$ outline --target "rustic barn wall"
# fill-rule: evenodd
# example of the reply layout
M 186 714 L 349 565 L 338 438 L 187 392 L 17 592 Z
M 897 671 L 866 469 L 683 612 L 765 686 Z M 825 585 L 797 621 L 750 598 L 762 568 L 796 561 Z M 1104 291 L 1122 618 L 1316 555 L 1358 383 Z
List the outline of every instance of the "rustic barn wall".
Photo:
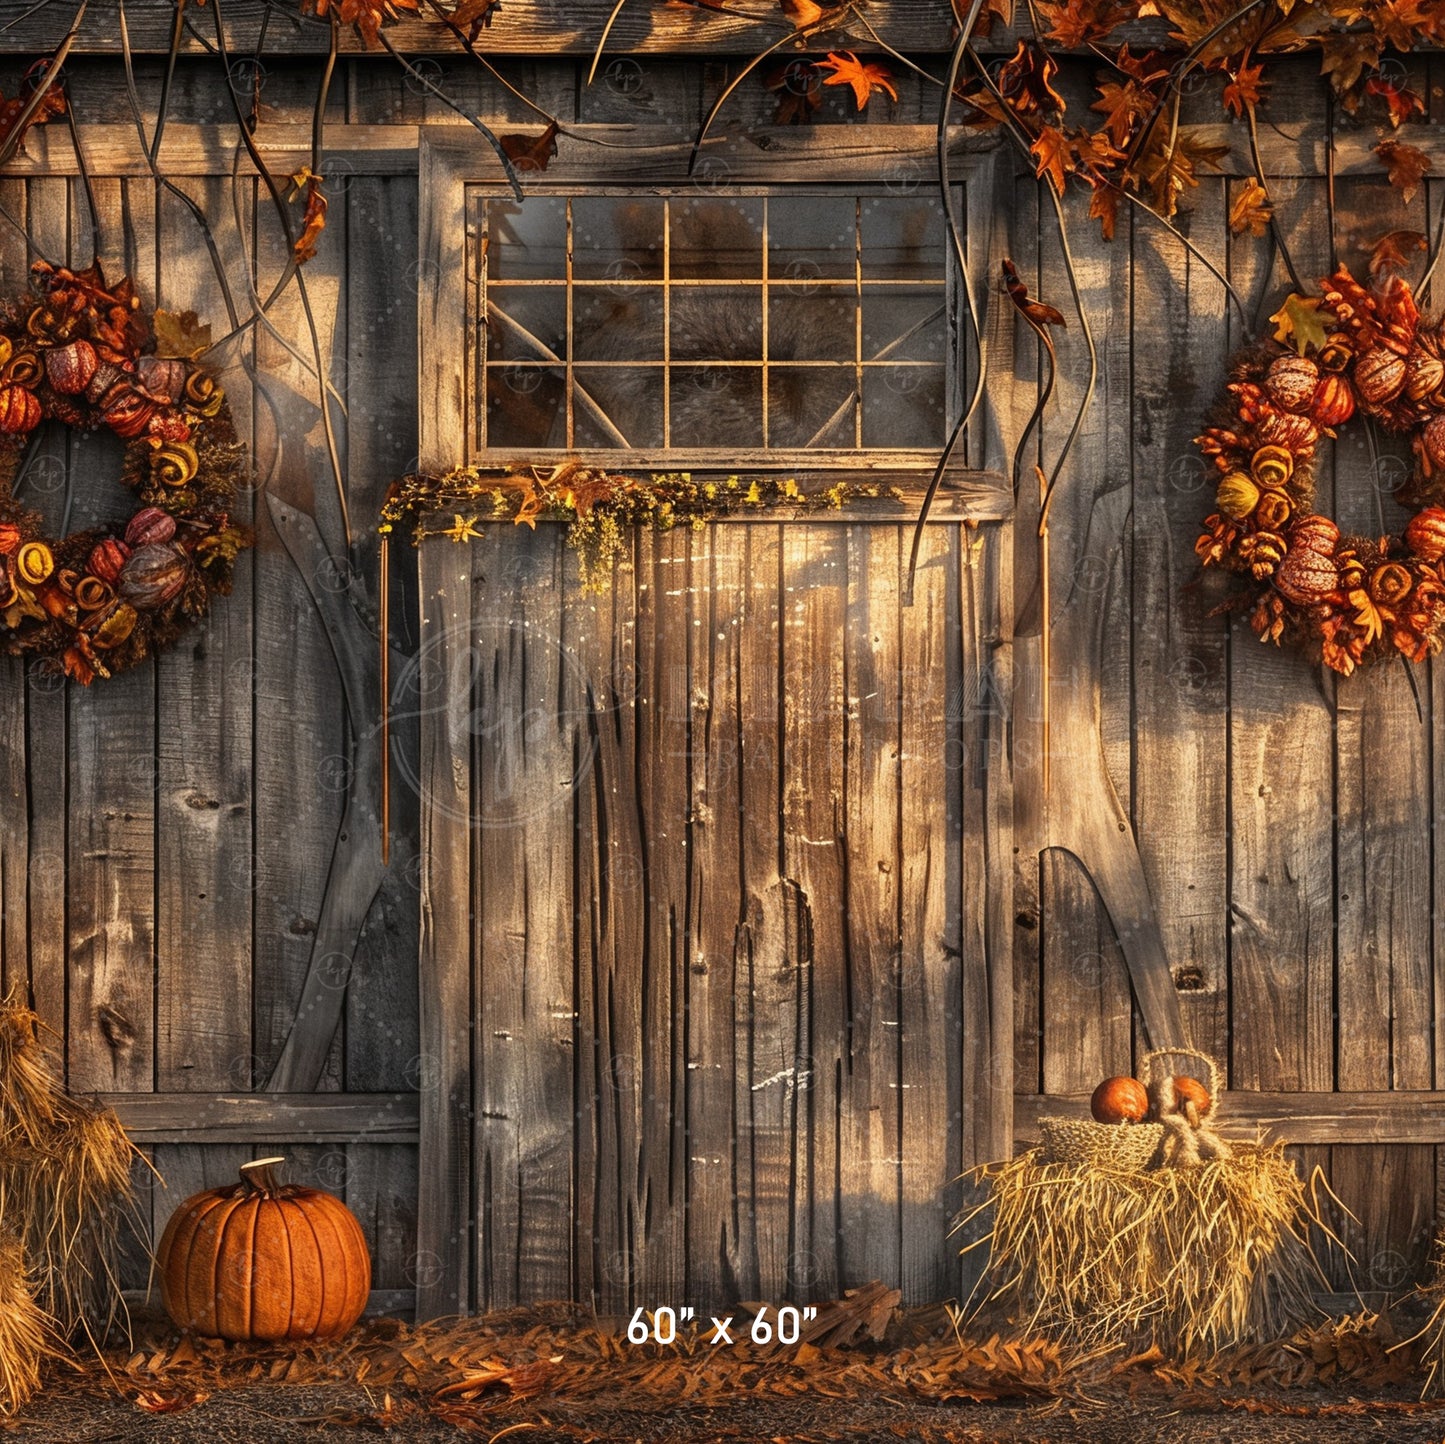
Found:
M 1135 829 L 1192 1041 L 1227 1064 L 1235 1116 L 1299 1141 L 1302 1166 L 1321 1166 L 1359 1222 L 1342 1221 L 1362 1288 L 1392 1288 L 1422 1268 L 1442 1181 L 1434 1107 L 1438 1085 L 1439 932 L 1431 910 L 1440 874 L 1430 842 L 1439 799 L 1433 727 L 1439 671 L 1392 665 L 1347 681 L 1256 640 L 1243 620 L 1208 615 L 1219 594 L 1200 580 L 1191 549 L 1214 486 L 1190 442 L 1222 388 L 1227 353 L 1264 329 L 1292 282 L 1266 240 L 1230 236 L 1226 218 L 1251 169 L 1245 128 L 1219 124 L 1209 137 L 1232 145 L 1224 173 L 1187 194 L 1178 224 L 1189 245 L 1230 278 L 1240 307 L 1185 243 L 1139 209 L 1122 213 L 1116 241 L 1105 245 L 1073 196 L 1065 209 L 1100 358 L 1099 390 L 1054 517 L 1055 658 L 1069 654 L 1058 633 L 1070 633 L 1086 686 L 1098 686 L 1100 723 L 1110 773 Z M 1121 951 L 1085 870 L 1066 853 L 1034 860 L 1023 834 L 1017 901 L 1018 1078 L 1021 1094 L 1080 1094 L 1146 1049 Z M 1320 88 L 1305 64 L 1271 94 L 1260 142 L 1289 250 L 1306 287 L 1333 265 Z M 1433 180 L 1408 204 L 1387 185 L 1372 154 L 1375 127 L 1334 116 L 1336 254 L 1362 274 L 1369 243 L 1395 227 L 1432 232 L 1445 190 Z M 1403 450 L 1353 424 L 1321 465 L 1318 505 L 1355 531 L 1397 531 L 1405 519 L 1389 494 L 1408 469 Z M 1048 206 L 1036 230 L 1037 188 L 1022 180 L 1016 201 L 1016 229 L 1035 290 L 1065 309 L 1073 332 L 1060 342 L 1066 382 L 1042 449 L 1046 457 L 1069 422 L 1087 371 Z M 1038 711 L 1024 693 L 1016 716 L 1020 794 L 1039 790 L 1028 756 Z M 1030 671 L 1030 548 L 1021 541 L 1019 673 Z M 1410 80 L 1439 107 L 1438 59 L 1419 62 Z M 1214 95 L 1186 97 L 1185 120 L 1218 118 Z M 1057 1104 L 1020 1098 L 1020 1132 Z M 1438 155 L 1434 123 L 1418 135 Z
M 1251 168 L 1243 127 L 1216 126 L 1231 156 L 1186 197 L 1178 228 L 1237 288 L 1243 315 L 1196 254 L 1144 213 L 1125 207 L 1115 242 L 1104 245 L 1073 195 L 1064 212 L 1100 359 L 1099 387 L 1054 512 L 1055 688 L 1096 689 L 1108 772 L 1135 829 L 1192 1040 L 1227 1061 L 1237 1117 L 1269 1119 L 1326 1170 L 1361 1222 L 1351 1233 L 1363 1286 L 1389 1286 L 1419 1270 L 1442 1183 L 1437 870 L 1431 839 L 1441 793 L 1432 732 L 1439 678 L 1422 669 L 1417 694 L 1398 666 L 1346 683 L 1257 644 L 1241 622 L 1211 617 L 1193 582 L 1192 540 L 1209 492 L 1188 440 L 1221 383 L 1226 351 L 1261 328 L 1287 281 L 1264 241 L 1228 235 L 1227 212 Z M 153 1098 L 129 1103 L 171 1184 L 156 1220 L 189 1188 L 225 1175 L 248 1148 L 278 1141 L 358 1207 L 379 1253 L 378 1286 L 400 1291 L 414 1280 L 416 1088 L 427 1074 L 416 1036 L 417 819 L 401 788 L 394 860 L 366 929 L 324 1070 L 325 1105 L 246 1096 L 270 1076 L 297 1014 L 341 816 L 348 739 L 340 680 L 318 608 L 272 521 L 268 492 L 315 517 L 333 550 L 338 536 L 303 316 L 293 288 L 222 354 L 229 392 L 255 449 L 261 483 L 248 505 L 260 542 L 209 625 L 151 668 L 88 693 L 24 678 L 10 661 L 0 671 L 0 978 L 27 989 L 64 1040 L 73 1085 Z M 344 148 L 333 162 L 331 226 L 307 278 L 333 383 L 349 408 L 333 407 L 356 532 L 361 622 L 376 603 L 368 526 L 386 482 L 416 456 L 415 281 L 421 279 L 413 126 L 458 118 L 387 62 L 344 60 L 327 115 Z M 1123 957 L 1085 868 L 1064 852 L 1033 853 L 1024 827 L 1015 882 L 1016 1050 L 1022 1136 L 1048 1096 L 1077 1095 L 1145 1050 Z M 281 274 L 284 245 L 264 195 L 227 140 L 232 83 L 283 173 L 306 161 L 315 72 L 285 60 L 239 60 L 228 78 L 213 60 L 183 60 L 172 93 L 165 170 L 208 216 L 241 312 Z M 124 70 L 114 56 L 72 59 L 74 105 L 98 188 L 106 265 L 133 268 L 158 304 L 200 309 L 224 330 L 225 298 L 186 206 L 151 181 L 132 128 Z M 671 61 L 622 54 L 587 87 L 578 62 L 505 59 L 502 75 L 563 121 L 669 124 L 687 139 L 740 60 L 708 53 Z M 1329 264 L 1318 82 L 1309 64 L 1272 93 L 1260 140 L 1292 252 L 1306 281 Z M 0 202 L 47 256 L 89 260 L 91 230 L 67 137 L 54 129 L 34 135 L 0 187 Z M 1054 216 L 1023 164 L 1009 203 L 1013 254 L 1034 290 L 1070 313 L 1059 396 L 1045 421 L 1044 459 L 1058 447 L 1089 368 L 1069 303 Z M 1334 116 L 1338 253 L 1394 227 L 1432 229 L 1445 184 L 1431 179 L 1408 206 L 1378 177 L 1372 129 Z M 1036 580 L 1027 487 L 1016 546 L 1020 681 L 1014 752 L 1025 815 L 1039 794 Z M 1362 530 L 1396 515 L 1360 427 L 1337 445 L 1336 515 Z M 1006 327 L 990 335 L 996 364 L 990 399 L 1007 442 L 1032 404 L 1038 366 L 1032 345 Z M 536 112 L 471 64 L 444 58 L 435 74 L 461 104 L 506 128 L 536 131 Z M 101 443 L 70 437 L 41 454 L 31 492 L 58 521 L 68 484 Z M 1411 140 L 1442 157 L 1440 63 L 1430 59 L 1410 80 L 1434 112 Z M 869 121 L 931 122 L 937 92 L 904 74 L 900 106 Z M 22 232 L 0 216 L 0 281 L 17 289 L 30 259 Z M 724 116 L 740 127 L 766 122 L 776 102 L 752 76 Z M 142 57 L 135 68 L 141 113 L 153 124 L 163 65 Z M 19 34 L 0 84 L 10 94 L 33 49 Z M 100 490 L 78 489 L 72 521 L 107 510 Z M 1184 119 L 1218 120 L 1216 100 L 1186 95 Z M 846 96 L 828 90 L 821 122 L 850 120 Z M 415 616 L 402 616 L 398 649 L 416 644 Z
M 415 1184 L 414 1146 L 353 1141 L 407 1134 L 378 1118 L 293 1120 L 278 1103 L 244 1132 L 225 1101 L 266 1085 L 293 1024 L 313 945 L 336 845 L 352 747 L 333 645 L 373 654 L 376 560 L 373 519 L 386 483 L 415 457 L 415 285 L 395 284 L 415 261 L 416 176 L 368 173 L 363 161 L 333 199 L 326 247 L 306 272 L 355 530 L 354 627 L 341 637 L 328 636 L 310 594 L 315 587 L 346 588 L 345 572 L 304 576 L 280 543 L 266 498 L 275 497 L 314 517 L 338 559 L 346 554 L 321 431 L 315 359 L 295 287 L 212 357 L 255 462 L 254 486 L 237 503 L 259 543 L 238 565 L 235 591 L 202 626 L 156 662 L 87 691 L 30 675 L 6 659 L 0 717 L 3 986 L 27 990 L 62 1040 L 71 1087 L 115 1095 L 155 1094 L 135 1117 L 169 1188 L 153 1200 L 157 1227 L 190 1189 L 226 1179 L 239 1159 L 279 1140 L 295 1174 L 346 1193 L 376 1247 L 378 1290 L 410 1288 Z M 71 159 L 28 165 L 29 175 L 1 182 L 0 287 L 19 293 L 35 256 L 133 274 L 148 305 L 199 311 L 219 339 L 232 328 L 227 301 L 244 317 L 282 274 L 286 246 L 253 173 L 233 177 L 229 152 L 167 170 L 180 195 L 153 182 L 125 116 L 124 79 L 106 67 L 76 81 L 77 111 L 109 127 L 81 126 L 99 209 L 96 233 Z M 396 861 L 369 913 L 319 1086 L 376 1096 L 413 1090 L 416 1052 L 414 807 L 401 797 Z M 57 433 L 43 448 L 25 486 L 52 526 L 82 527 L 118 512 L 118 448 L 102 440 Z M 207 252 L 198 212 L 213 232 L 219 269 Z M 215 67 L 200 87 L 215 104 Z

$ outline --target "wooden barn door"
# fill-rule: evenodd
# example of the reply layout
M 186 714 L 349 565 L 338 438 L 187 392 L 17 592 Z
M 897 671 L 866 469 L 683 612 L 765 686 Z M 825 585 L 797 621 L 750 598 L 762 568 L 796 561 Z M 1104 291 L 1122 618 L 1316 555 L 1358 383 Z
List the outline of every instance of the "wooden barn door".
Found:
M 437 1064 L 423 1097 L 419 1248 L 442 1262 L 418 1296 L 422 1315 L 578 1296 L 605 1311 L 829 1298 L 876 1277 L 916 1302 L 955 1296 L 962 1271 L 947 1230 L 964 1167 L 1008 1150 L 1012 1094 L 1008 719 L 1010 491 L 997 471 L 955 476 L 926 529 L 911 606 L 901 596 L 920 491 L 779 520 L 777 512 L 634 536 L 609 593 L 584 595 L 560 524 L 486 526 L 482 541 L 432 535 L 421 543 L 422 647 L 400 690 L 422 721 L 422 1052 Z M 423 152 L 423 251 L 442 280 L 422 318 L 422 464 L 440 471 L 465 458 L 473 406 L 465 190 L 476 151 L 450 140 Z M 734 150 L 724 158 L 731 179 L 756 181 L 789 164 Z M 642 150 L 626 158 L 641 183 L 660 168 Z M 903 140 L 890 131 L 876 153 L 896 165 Z M 566 153 L 549 167 L 548 183 L 567 179 Z

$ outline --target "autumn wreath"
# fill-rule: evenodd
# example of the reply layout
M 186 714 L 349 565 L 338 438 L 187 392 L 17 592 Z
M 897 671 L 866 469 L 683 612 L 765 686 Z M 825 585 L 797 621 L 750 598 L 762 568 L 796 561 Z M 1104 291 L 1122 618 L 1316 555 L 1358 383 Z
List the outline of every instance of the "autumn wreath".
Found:
M 197 338 L 176 317 L 144 313 L 129 278 L 110 287 L 97 267 L 74 273 L 39 262 L 33 269 L 34 294 L 0 303 L 0 651 L 28 657 L 86 684 L 134 665 L 175 638 L 188 622 L 206 613 L 212 595 L 229 591 L 234 559 L 251 537 L 227 515 L 243 459 L 222 389 L 191 357 L 179 353 Z M 13 492 L 30 438 L 47 418 L 81 430 L 108 429 L 126 442 L 121 481 L 133 492 L 138 506 L 125 521 L 52 540 L 42 534 L 40 517 L 26 510 Z M 156 322 L 163 316 L 166 334 L 158 346 Z
M 1445 422 L 1445 324 L 1422 322 L 1411 288 L 1392 274 L 1367 290 L 1343 267 L 1321 282 L 1321 296 L 1291 296 L 1274 316 L 1275 336 L 1240 353 L 1230 367 L 1229 398 L 1196 442 L 1221 472 L 1215 510 L 1195 546 L 1202 562 L 1247 575 L 1257 584 L 1245 598 L 1253 631 L 1264 641 L 1296 640 L 1317 651 L 1327 665 L 1342 674 L 1397 651 L 1414 662 L 1440 651 L 1445 637 L 1445 505 Z M 1314 457 L 1321 438 L 1358 412 L 1377 420 L 1386 431 L 1410 437 L 1416 466 L 1396 498 L 1416 512 L 1401 536 L 1348 536 L 1328 517 L 1312 510 Z

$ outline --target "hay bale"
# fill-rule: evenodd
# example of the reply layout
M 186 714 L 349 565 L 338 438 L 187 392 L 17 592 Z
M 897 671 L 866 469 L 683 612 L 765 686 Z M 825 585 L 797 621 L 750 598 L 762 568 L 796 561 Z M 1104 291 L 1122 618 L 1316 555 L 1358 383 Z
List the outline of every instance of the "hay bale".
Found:
M 1156 1346 L 1173 1358 L 1210 1356 L 1225 1346 L 1284 1338 L 1312 1311 L 1314 1283 L 1323 1278 L 1308 1242 L 1308 1226 L 1319 1223 L 1294 1168 L 1278 1144 L 1237 1145 L 1230 1156 L 1189 1167 L 1139 1169 L 1046 1162 L 1039 1149 L 982 1171 L 990 1193 L 980 1210 L 991 1210 L 990 1259 L 985 1278 L 989 1300 L 1002 1301 L 1024 1329 L 1083 1346 Z
M 15 1414 L 39 1387 L 41 1364 L 55 1353 L 45 1316 L 36 1302 L 28 1281 L 24 1249 L 19 1239 L 6 1228 L 0 1228 L 0 1416 Z
M 13 1003 L 0 1007 L 0 1218 L 22 1248 L 35 1302 L 64 1339 L 83 1331 L 101 1339 L 125 1312 L 115 1266 L 122 1229 L 137 1227 L 130 1170 L 138 1153 L 113 1111 L 66 1094 L 43 1051 L 39 1018 L 31 1010 Z

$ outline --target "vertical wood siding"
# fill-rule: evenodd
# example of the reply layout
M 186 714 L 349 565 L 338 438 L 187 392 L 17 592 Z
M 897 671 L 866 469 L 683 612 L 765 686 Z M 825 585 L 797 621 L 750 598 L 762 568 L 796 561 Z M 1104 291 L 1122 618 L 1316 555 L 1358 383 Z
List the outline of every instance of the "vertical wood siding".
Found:
M 822 1298 L 881 1276 L 918 1301 L 955 1294 L 960 1265 L 945 1235 L 977 1110 L 992 1104 L 963 1081 L 984 1028 L 964 1013 L 986 990 L 987 881 L 1003 869 L 982 801 L 1003 763 L 1002 726 L 979 673 L 990 658 L 1006 556 L 998 524 L 931 526 L 913 609 L 899 606 L 909 532 L 895 523 L 806 522 L 723 524 L 636 537 L 634 564 L 604 597 L 583 596 L 559 526 L 502 530 L 467 548 L 433 539 L 422 548 L 423 670 L 446 667 L 451 678 L 423 719 L 429 774 L 469 777 L 466 816 L 428 807 L 443 844 L 428 866 L 425 907 L 444 918 L 424 948 L 447 998 L 472 997 L 473 1132 L 449 1188 L 473 1239 L 472 1293 L 446 1302 L 487 1308 L 562 1294 L 593 1300 L 606 1313 L 667 1300 L 706 1307 L 741 1298 Z
M 380 1288 L 420 1287 L 434 1306 L 545 1288 L 627 1302 L 642 1280 L 685 1276 L 755 1297 L 780 1278 L 820 1295 L 854 1272 L 893 1271 L 913 1298 L 951 1290 L 952 1262 L 937 1247 L 938 1179 L 991 1132 L 975 1100 L 1009 1082 L 986 1076 L 972 1030 L 992 1001 L 966 962 L 1002 934 L 1015 948 L 1017 1092 L 1072 1092 L 1132 1065 L 1144 1046 L 1121 950 L 1085 870 L 1066 854 L 1018 855 L 1008 911 L 974 908 L 995 859 L 965 845 L 1007 801 L 969 766 L 941 788 L 934 759 L 963 725 L 953 699 L 973 695 L 958 634 L 987 636 L 993 579 L 947 527 L 930 529 L 917 599 L 876 646 L 871 605 L 892 607 L 893 545 L 877 530 L 792 537 L 754 526 L 647 542 L 629 586 L 584 607 L 555 586 L 558 558 L 527 553 L 577 666 L 548 677 L 565 732 L 529 734 L 529 769 L 585 756 L 561 853 L 524 836 L 477 885 L 476 969 L 418 1004 L 416 933 L 467 927 L 472 891 L 418 905 L 425 875 L 469 874 L 471 845 L 419 820 L 418 786 L 397 788 L 396 860 L 366 927 L 322 1086 L 351 1092 L 419 1091 L 476 1054 L 477 1098 L 453 1099 L 458 1131 L 477 1108 L 484 1147 L 440 1175 L 406 1144 L 318 1142 L 295 1155 L 295 1170 L 344 1191 L 373 1239 Z M 1055 689 L 1096 684 L 1110 774 L 1132 821 L 1193 1042 L 1226 1061 L 1233 1090 L 1434 1090 L 1444 1087 L 1435 819 L 1445 802 L 1433 735 L 1441 669 L 1421 669 L 1418 700 L 1400 666 L 1338 681 L 1206 611 L 1190 550 L 1211 484 L 1189 441 L 1222 385 L 1227 351 L 1261 326 L 1287 285 L 1262 241 L 1229 237 L 1226 219 L 1247 167 L 1239 145 L 1227 172 L 1190 191 L 1180 226 L 1241 292 L 1247 323 L 1181 241 L 1131 207 L 1108 245 L 1071 195 L 1065 213 L 1102 360 L 1100 388 L 1053 513 L 1055 606 L 1100 618 L 1098 654 L 1055 655 Z M 243 1093 L 264 1081 L 292 1025 L 341 809 L 335 761 L 346 753 L 341 688 L 315 608 L 263 504 L 267 489 L 336 530 L 313 379 L 278 336 L 308 354 L 294 292 L 224 354 L 226 387 L 257 462 L 259 490 L 241 504 L 259 534 L 231 597 L 164 659 L 92 692 L 52 685 L 0 660 L 0 983 L 26 989 L 64 1040 L 71 1085 L 105 1091 Z M 417 180 L 351 152 L 336 169 L 329 229 L 307 279 L 346 416 L 336 412 L 355 526 L 364 537 L 385 485 L 416 456 Z M 1391 1286 L 1419 1271 L 1445 1177 L 1435 1141 L 1331 1144 L 1314 1124 L 1300 1161 L 1323 1166 L 1360 1223 L 1349 1227 L 1362 1285 Z M 134 270 L 149 302 L 198 309 L 225 330 L 224 294 L 181 202 L 96 158 L 107 268 Z M 508 60 L 506 75 L 566 121 L 670 123 L 687 139 L 730 70 L 728 60 L 642 60 L 627 84 L 583 86 L 572 62 Z M 1263 142 L 1290 244 L 1307 280 L 1328 265 L 1313 66 L 1273 90 Z M 243 312 L 279 273 L 281 242 L 267 204 L 226 166 L 176 180 L 215 224 L 227 280 Z M 48 257 L 88 261 L 91 227 L 74 180 L 41 173 L 0 178 L 0 202 Z M 1021 664 L 1013 704 L 1021 816 L 1035 805 L 1038 691 L 1032 497 L 1024 487 L 1016 553 Z M 1052 210 L 1022 166 L 1001 207 L 1009 251 L 1036 293 L 1068 310 Z M 1340 257 L 1392 227 L 1431 230 L 1445 183 L 1432 180 L 1408 207 L 1371 171 L 1337 179 Z M 447 117 L 391 68 L 354 61 L 334 90 L 330 122 L 412 125 Z M 1399 525 L 1357 423 L 1320 473 L 1320 499 L 1350 528 Z M 1039 379 L 1033 343 L 995 317 L 990 411 L 1003 435 L 986 460 L 1002 465 Z M 189 1189 L 230 1175 L 245 1143 L 165 1142 L 154 1153 L 171 1186 L 154 1198 L 157 1223 Z M 96 438 L 58 437 L 41 451 L 29 486 L 58 525 L 69 476 L 116 464 Z M 450 1229 L 482 1224 L 469 1277 L 452 1281 L 412 1253 L 417 1212 L 439 1221 L 472 1190 Z M 225 77 L 202 60 L 179 69 L 171 136 L 229 115 Z M 129 115 L 118 61 L 73 61 L 81 133 Z M 447 60 L 445 82 L 462 104 L 512 130 L 541 128 L 533 112 L 475 70 Z M 262 75 L 263 124 L 309 119 L 311 72 L 269 59 Z M 437 548 L 422 564 L 466 619 L 502 570 L 473 586 L 466 549 Z M 1042 455 L 1055 454 L 1087 371 L 1072 317 Z M 945 677 L 943 685 L 849 709 L 870 668 Z M 0 287 L 19 290 L 31 258 L 22 235 L 0 221 Z M 897 814 L 870 818 L 843 758 L 888 780 Z M 474 993 L 537 1046 L 467 1031 Z M 739 127 L 766 122 L 774 99 L 750 79 L 726 112 Z M 873 1117 L 871 1100 L 910 1069 L 943 1079 Z M 935 93 L 905 76 L 898 121 L 933 121 Z M 71 525 L 115 510 L 102 486 L 76 487 Z M 473 807 L 465 778 L 433 775 L 421 785 L 448 806 Z M 416 772 L 418 716 L 402 716 L 395 753 Z M 880 835 L 897 853 L 891 875 L 866 867 Z M 1439 111 L 1438 78 L 1422 66 L 1410 83 Z M 540 927 L 569 939 L 556 951 L 515 937 Z M 402 608 L 396 643 L 413 653 L 417 617 Z M 140 63 L 142 105 L 157 93 L 158 64 Z M 850 567 L 856 580 L 839 592 L 811 582 Z M 845 97 L 828 92 L 824 119 L 846 120 Z M 804 1065 L 813 1088 L 770 1082 Z M 829 986 L 845 958 L 858 990 Z M 710 938 L 701 974 L 688 929 Z M 517 779 L 477 780 L 483 800 Z
M 262 1086 L 294 1018 L 340 812 L 346 729 L 336 666 L 303 581 L 271 528 L 266 492 L 316 515 L 330 536 L 340 537 L 319 423 L 305 328 L 292 289 L 267 318 L 212 357 L 255 465 L 255 484 L 236 497 L 236 516 L 257 530 L 257 550 L 241 555 L 233 593 L 166 655 L 89 690 L 25 672 L 16 659 L 0 659 L 0 908 L 3 912 L 0 985 L 26 993 L 63 1042 L 67 1083 L 81 1092 L 194 1094 L 196 1138 L 219 1119 L 212 1100 Z M 417 232 L 415 178 L 359 176 L 332 200 L 330 242 L 306 274 L 331 380 L 360 428 L 337 409 L 351 510 L 364 534 L 357 557 L 375 597 L 375 543 L 366 538 L 385 486 L 415 455 L 415 296 L 386 284 Z M 215 229 L 224 287 L 189 209 L 146 177 L 107 175 L 99 158 L 95 186 L 101 227 L 96 252 L 109 277 L 133 273 L 146 306 L 197 310 L 221 338 L 229 329 L 225 287 L 245 314 L 251 285 L 268 292 L 285 261 L 253 177 L 181 176 L 176 179 Z M 414 807 L 401 806 L 397 865 L 368 921 L 324 1087 L 372 1093 L 416 1086 Z M 290 1176 L 341 1192 L 365 1222 L 375 1252 L 378 1289 L 409 1289 L 413 1272 L 416 1151 L 402 1144 L 301 1143 L 288 1147 Z M 125 513 L 114 441 L 58 431 L 44 440 L 25 486 L 53 529 L 78 529 Z M 79 182 L 62 176 L 0 181 L 0 199 L 46 258 L 83 267 L 92 257 L 92 228 Z M 254 1147 L 170 1141 L 152 1149 L 168 1189 L 147 1191 L 156 1229 L 189 1191 L 226 1180 Z M 24 237 L 7 225 L 0 239 L 0 288 L 22 292 L 30 261 Z

